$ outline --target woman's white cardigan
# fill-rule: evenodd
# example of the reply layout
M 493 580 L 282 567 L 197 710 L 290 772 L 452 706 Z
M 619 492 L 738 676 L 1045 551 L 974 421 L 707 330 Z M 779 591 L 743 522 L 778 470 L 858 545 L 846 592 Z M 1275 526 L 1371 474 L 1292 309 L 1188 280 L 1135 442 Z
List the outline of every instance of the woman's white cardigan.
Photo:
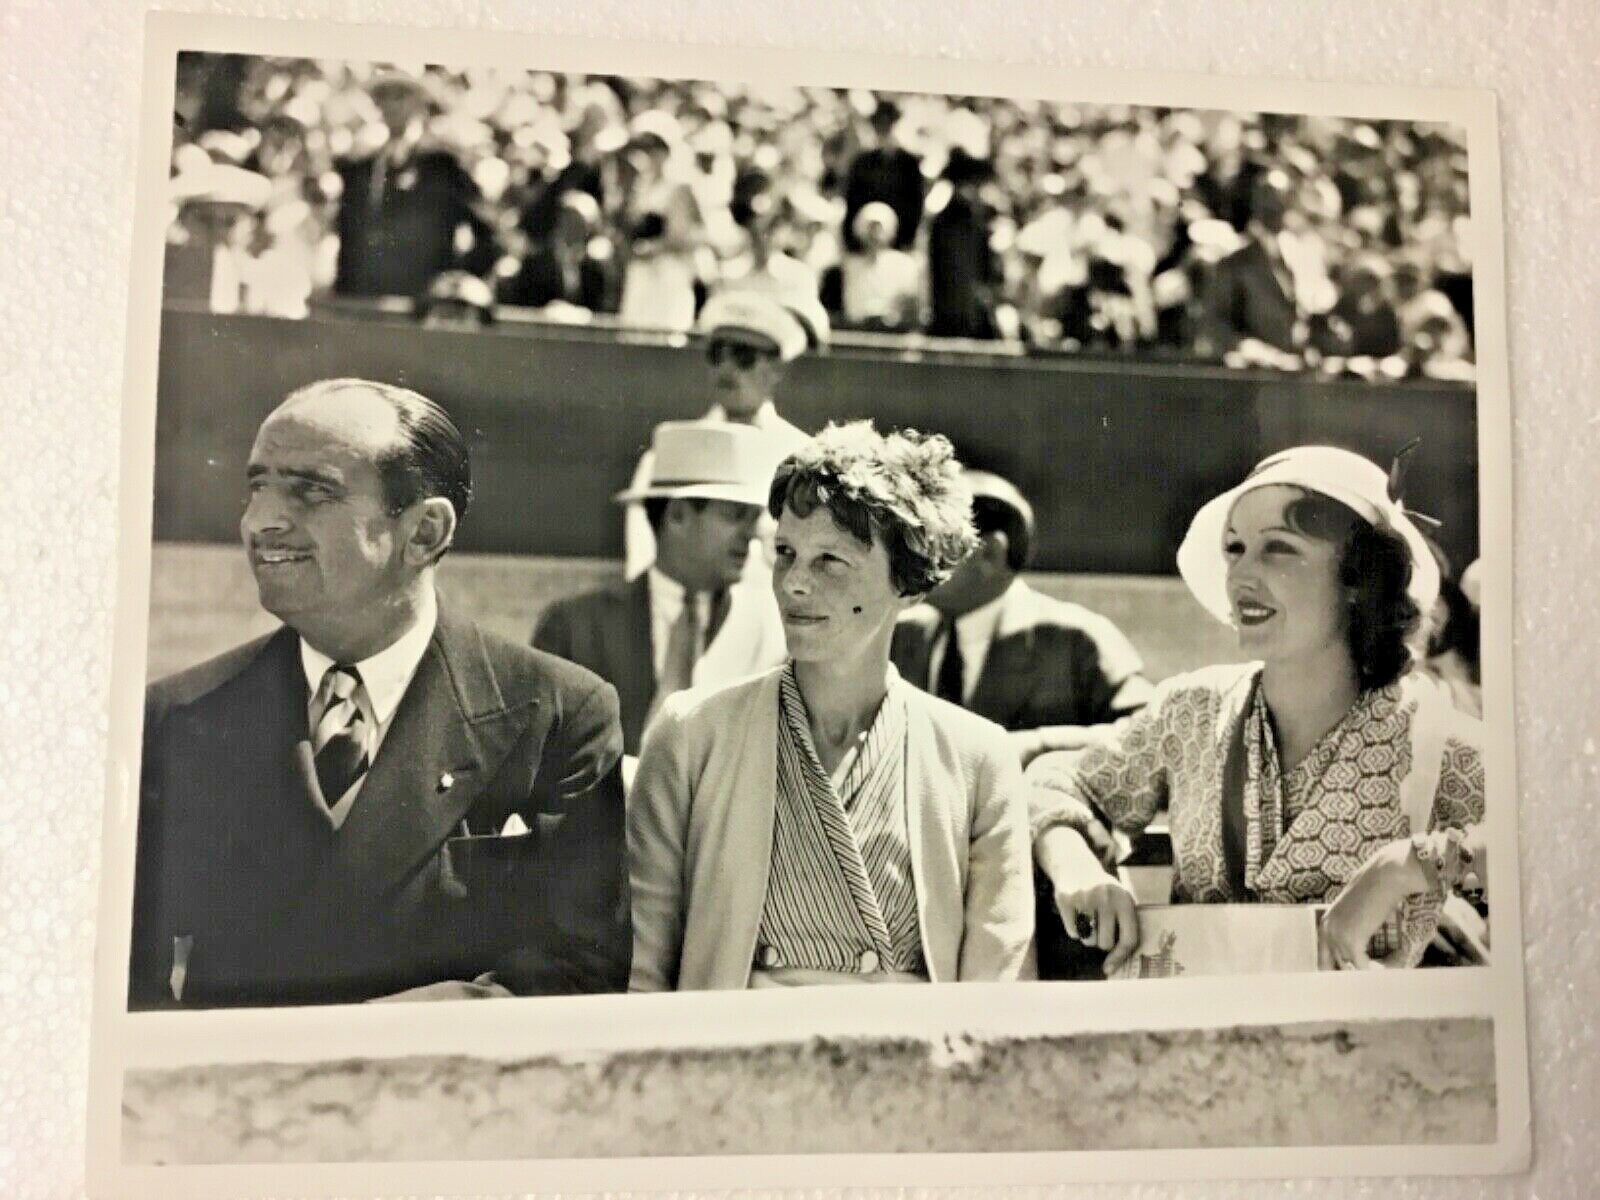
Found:
M 773 838 L 780 668 L 718 690 L 695 689 L 670 696 L 647 732 L 628 804 L 627 832 L 634 933 L 631 990 L 741 989 L 747 987 L 766 896 Z M 911 860 L 925 960 L 932 982 L 1017 979 L 1031 961 L 1034 903 L 1027 805 L 1018 759 L 1001 727 L 908 685 L 890 668 L 890 687 L 903 694 L 907 712 L 906 792 Z

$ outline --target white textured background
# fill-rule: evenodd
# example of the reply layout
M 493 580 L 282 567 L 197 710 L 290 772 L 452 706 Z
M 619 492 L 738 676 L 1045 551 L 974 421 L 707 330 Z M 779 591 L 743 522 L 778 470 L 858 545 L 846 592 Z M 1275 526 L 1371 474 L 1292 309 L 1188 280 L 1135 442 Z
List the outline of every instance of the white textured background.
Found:
M 1527 1178 L 1196 1186 L 1183 1196 L 1585 1197 L 1600 1191 L 1600 1076 L 1599 837 L 1595 827 L 1600 703 L 1600 499 L 1595 462 L 1600 449 L 1600 238 L 1600 6 L 1593 1 L 1421 0 L 1182 0 L 1082 4 L 1021 0 L 962 5 L 923 0 L 566 0 L 521 4 L 460 0 L 168 4 L 241 14 L 867 52 L 1147 70 L 1175 69 L 1343 81 L 1488 86 L 1501 100 L 1514 428 L 1517 686 L 1520 818 L 1535 1129 L 1535 1171 Z M 0 552 L 0 1198 L 81 1195 L 83 1115 L 115 565 L 114 519 L 142 4 L 0 0 L 0 504 L 8 522 Z M 1084 1188 L 1086 1196 L 1167 1196 L 1179 1188 Z

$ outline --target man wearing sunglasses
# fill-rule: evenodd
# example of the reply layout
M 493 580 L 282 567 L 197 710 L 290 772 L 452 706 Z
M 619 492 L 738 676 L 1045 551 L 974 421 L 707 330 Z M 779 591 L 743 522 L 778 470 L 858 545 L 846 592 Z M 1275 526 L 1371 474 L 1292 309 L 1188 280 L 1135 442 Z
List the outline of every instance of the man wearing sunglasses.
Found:
M 768 480 L 778 464 L 810 437 L 778 414 L 773 397 L 791 362 L 804 352 L 811 339 L 807 325 L 793 309 L 766 291 L 732 288 L 712 295 L 703 308 L 697 327 L 706 336 L 705 347 L 715 400 L 701 420 L 716 424 L 730 423 L 751 426 L 762 433 L 760 447 Z M 642 505 L 632 503 L 626 510 L 624 536 L 624 570 L 627 579 L 636 578 L 656 560 L 656 541 Z M 653 472 L 652 454 L 648 452 L 640 459 L 630 490 L 637 491 L 647 486 Z

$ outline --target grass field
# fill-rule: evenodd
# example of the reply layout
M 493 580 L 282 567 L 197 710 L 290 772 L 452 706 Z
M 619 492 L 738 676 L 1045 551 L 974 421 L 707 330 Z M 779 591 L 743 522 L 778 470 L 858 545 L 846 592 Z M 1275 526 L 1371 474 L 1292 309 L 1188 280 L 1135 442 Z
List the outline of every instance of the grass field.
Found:
M 232 545 L 158 543 L 153 550 L 147 678 L 153 680 L 200 661 L 276 626 L 276 620 L 261 610 L 242 548 Z M 1149 676 L 1156 679 L 1207 664 L 1238 659 L 1233 633 L 1206 615 L 1176 577 L 1077 575 L 1034 575 L 1029 580 L 1043 592 L 1081 604 L 1109 618 L 1127 634 L 1144 658 Z M 440 570 L 440 589 L 445 599 L 504 636 L 525 641 L 542 609 L 554 600 L 616 577 L 621 564 L 591 559 L 458 554 L 451 554 Z

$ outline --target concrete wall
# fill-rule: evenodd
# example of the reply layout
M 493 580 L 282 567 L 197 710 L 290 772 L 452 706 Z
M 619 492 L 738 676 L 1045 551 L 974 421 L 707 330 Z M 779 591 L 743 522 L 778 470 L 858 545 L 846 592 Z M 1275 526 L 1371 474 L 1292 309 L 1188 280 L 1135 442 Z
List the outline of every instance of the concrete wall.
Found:
M 160 678 L 275 627 L 277 621 L 260 609 L 244 553 L 238 546 L 168 543 L 155 546 L 152 571 L 148 679 Z M 1152 679 L 1238 657 L 1234 633 L 1205 614 L 1177 578 L 1152 576 L 1037 575 L 1031 581 L 1049 594 L 1078 602 L 1116 622 L 1140 650 Z M 440 588 L 448 599 L 503 636 L 526 641 L 540 612 L 550 601 L 616 577 L 620 567 L 616 563 L 587 559 L 536 558 L 456 552 L 441 567 Z
M 804 430 L 818 430 L 831 418 L 874 417 L 882 424 L 936 430 L 951 437 L 964 461 L 1010 476 L 1040 512 L 1036 566 L 1057 573 L 1167 574 L 1187 523 L 1200 503 L 1235 483 L 1269 451 L 1312 441 L 1346 446 L 1384 462 L 1415 435 L 1425 439 L 1411 469 L 1410 504 L 1445 521 L 1443 544 L 1461 566 L 1477 555 L 1476 397 L 1471 388 L 1425 381 L 1389 386 L 1157 362 L 951 350 L 928 342 L 896 347 L 843 347 L 795 362 L 781 392 L 784 413 Z M 292 388 L 328 376 L 359 375 L 412 386 L 448 405 L 469 441 L 479 493 L 462 533 L 464 549 L 500 553 L 618 558 L 621 529 L 609 496 L 625 484 L 657 421 L 698 416 L 707 408 L 707 372 L 698 353 L 658 337 L 548 326 L 465 333 L 335 316 L 292 321 L 167 310 L 161 320 L 155 484 L 155 533 L 162 540 L 226 541 L 235 537 L 248 452 L 259 420 Z
M 1105 1034 L 1009 1041 L 822 1040 L 724 1050 L 631 1051 L 579 1063 L 446 1057 L 343 1061 L 308 1065 L 246 1064 L 128 1072 L 124 1087 L 123 1154 L 125 1163 L 264 1163 L 879 1152 L 949 1152 L 1488 1143 L 1495 1137 L 1496 1107 L 1492 1023 L 1485 1019 L 1375 1021 L 1224 1030 Z

